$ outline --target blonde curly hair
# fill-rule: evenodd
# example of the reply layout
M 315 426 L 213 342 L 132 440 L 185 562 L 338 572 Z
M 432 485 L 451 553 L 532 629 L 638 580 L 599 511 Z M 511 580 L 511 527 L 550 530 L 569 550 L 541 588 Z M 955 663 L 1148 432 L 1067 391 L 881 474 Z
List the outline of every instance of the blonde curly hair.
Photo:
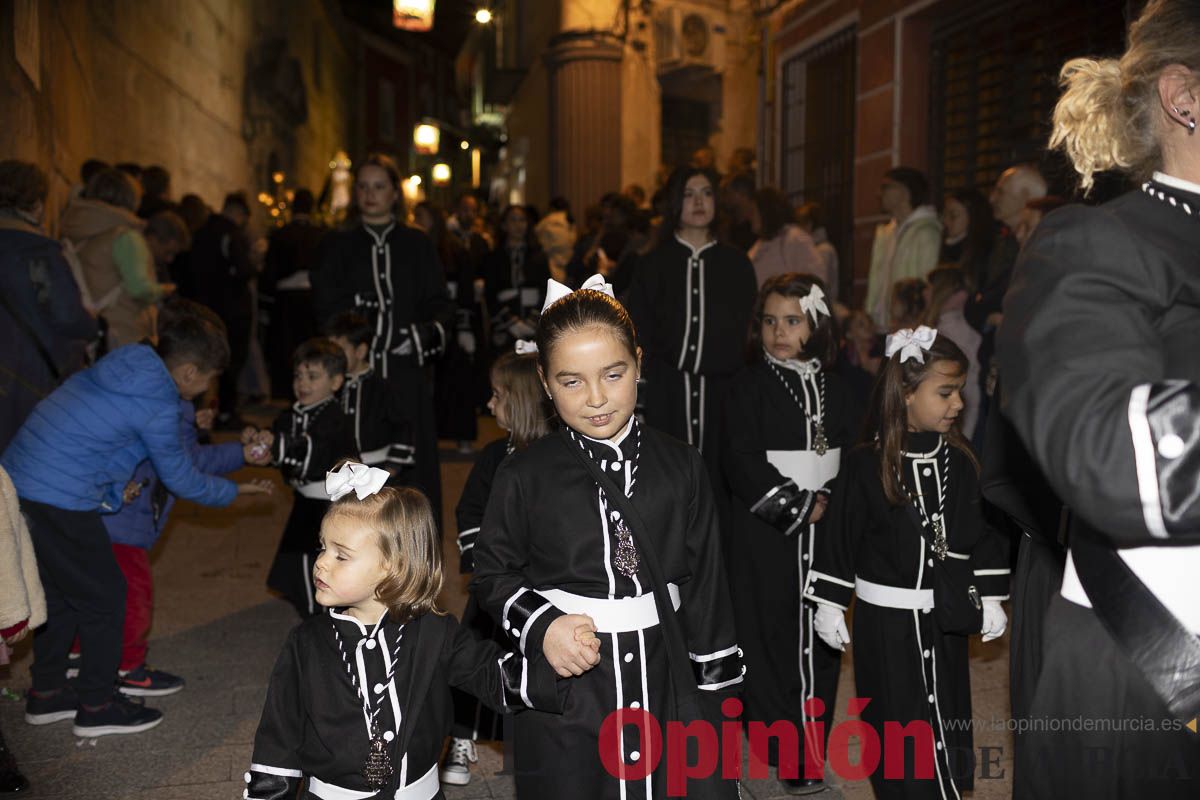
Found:
M 1163 115 L 1158 97 L 1158 80 L 1164 68 L 1174 64 L 1183 65 L 1194 73 L 1200 73 L 1200 4 L 1192 0 L 1152 0 L 1130 28 L 1127 50 L 1120 59 L 1075 58 L 1065 63 L 1060 74 L 1060 84 L 1065 89 L 1054 110 L 1053 131 L 1049 144 L 1052 149 L 1063 149 L 1072 162 L 1085 192 L 1091 189 L 1095 173 L 1115 168 L 1143 181 L 1163 164 L 1160 137 Z

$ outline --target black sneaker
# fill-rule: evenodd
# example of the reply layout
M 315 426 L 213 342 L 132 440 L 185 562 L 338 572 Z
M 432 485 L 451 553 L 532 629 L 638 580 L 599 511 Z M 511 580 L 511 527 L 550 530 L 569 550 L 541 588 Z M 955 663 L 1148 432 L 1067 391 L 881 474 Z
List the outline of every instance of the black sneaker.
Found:
M 0 794 L 14 794 L 27 791 L 30 787 L 30 782 L 20 773 L 15 764 L 8 766 L 0 765 Z
M 26 693 L 26 706 L 25 719 L 27 723 L 35 725 L 44 725 L 75 718 L 78 705 L 78 699 L 73 689 L 67 686 L 55 691 L 43 693 L 35 693 L 31 690 Z
M 173 694 L 182 690 L 185 685 L 184 679 L 169 673 L 149 668 L 144 664 L 135 669 L 119 674 L 117 682 L 118 691 L 128 696 L 163 696 Z
M 89 708 L 81 704 L 75 717 L 74 734 L 80 737 L 96 737 L 114 734 L 131 734 L 146 731 L 161 723 L 163 716 L 160 711 L 149 708 L 116 692 L 109 702 L 99 707 Z

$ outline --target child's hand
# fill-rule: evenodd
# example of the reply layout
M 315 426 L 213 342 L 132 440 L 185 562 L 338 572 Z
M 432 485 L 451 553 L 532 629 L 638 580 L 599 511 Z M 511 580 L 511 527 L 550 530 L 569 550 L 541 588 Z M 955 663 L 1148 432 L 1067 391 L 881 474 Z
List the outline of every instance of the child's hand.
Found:
M 246 463 L 258 466 L 265 466 L 269 464 L 271 460 L 271 448 L 267 445 L 256 442 L 243 445 L 243 458 Z
M 273 445 L 275 440 L 275 435 L 269 430 L 258 430 L 254 437 L 254 442 L 265 446 L 270 449 Z
M 257 479 L 248 482 L 244 482 L 237 484 L 239 495 L 247 495 L 264 494 L 269 495 L 273 493 L 273 485 L 271 481 L 266 479 Z
M 195 414 L 195 423 L 197 427 L 202 430 L 211 430 L 215 417 L 215 409 L 210 408 L 206 408 L 197 411 Z
M 543 643 L 543 649 L 548 661 L 560 677 L 578 676 L 591 669 L 599 663 L 599 639 L 593 638 L 586 642 L 576 640 L 577 631 L 584 629 L 592 632 L 596 630 L 593 620 L 585 615 L 565 615 L 555 620 L 548 628 Z
M 130 481 L 124 488 L 122 498 L 125 504 L 131 503 L 139 497 L 142 489 L 142 484 L 135 481 Z
M 818 492 L 815 497 L 813 510 L 810 513 L 809 521 L 812 525 L 818 522 L 824 517 L 828 504 L 828 495 L 822 492 Z

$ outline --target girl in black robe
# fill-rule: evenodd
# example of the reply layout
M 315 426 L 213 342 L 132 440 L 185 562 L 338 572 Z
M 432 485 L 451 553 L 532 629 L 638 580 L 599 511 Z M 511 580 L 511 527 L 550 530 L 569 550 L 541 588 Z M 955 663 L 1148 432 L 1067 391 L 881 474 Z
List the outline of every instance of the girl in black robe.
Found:
M 275 666 L 255 739 L 244 797 L 253 800 L 295 798 L 303 783 L 303 800 L 389 799 L 430 800 L 441 797 L 437 761 L 451 721 L 451 686 L 470 691 L 493 708 L 506 711 L 535 705 L 550 713 L 561 707 L 560 683 L 540 653 L 527 660 L 479 638 L 435 606 L 443 579 L 439 537 L 427 498 L 410 488 L 383 488 L 388 472 L 351 462 L 326 478 L 334 502 L 321 527 L 322 552 L 314 567 L 318 601 L 329 612 L 310 618 L 292 631 Z
M 501 215 L 497 247 L 485 257 L 482 268 L 487 309 L 491 317 L 491 343 L 496 353 L 511 351 L 515 340 L 532 338 L 537 316 L 543 304 L 546 282 L 550 278 L 548 262 L 533 234 L 534 219 L 529 206 L 511 205 Z
M 762 354 L 758 362 L 737 375 L 726 410 L 723 467 L 732 496 L 726 547 L 737 626 L 748 668 L 745 686 L 746 719 L 767 722 L 790 720 L 802 734 L 811 730 L 804 704 L 815 697 L 824 704 L 824 714 L 817 715 L 827 736 L 831 727 L 841 654 L 818 639 L 813 628 L 814 606 L 802 602 L 802 590 L 819 536 L 826 534 L 822 520 L 831 484 L 838 471 L 842 449 L 851 443 L 849 396 L 837 375 L 828 371 L 837 338 L 819 279 L 791 272 L 768 279 L 760 292 L 755 314 L 759 324 L 751 338 L 752 348 Z M 825 741 L 812 743 L 812 753 L 759 753 L 759 760 L 778 766 L 780 781 L 793 790 L 819 791 L 822 780 L 805 775 L 804 763 L 821 760 Z
M 512 455 L 497 475 L 475 546 L 474 593 L 525 654 L 543 653 L 572 689 L 562 716 L 533 712 L 513 719 L 517 793 L 520 798 L 634 799 L 665 796 L 665 761 L 684 754 L 655 752 L 652 739 L 629 725 L 606 755 L 618 778 L 602 766 L 599 734 L 605 720 L 619 708 L 651 713 L 661 724 L 677 716 L 674 698 L 684 692 L 715 700 L 740 686 L 744 675 L 720 550 L 716 513 L 706 471 L 697 451 L 637 421 L 634 414 L 640 353 L 628 314 L 609 294 L 589 289 L 565 295 L 541 314 L 538 333 L 540 375 L 565 428 Z M 658 597 L 675 607 L 687 640 L 682 642 L 664 633 Z M 722 781 L 719 773 L 704 782 L 722 796 L 736 797 L 736 781 Z M 619 490 L 628 499 L 645 528 L 617 511 Z M 651 542 L 663 582 L 652 580 L 643 550 Z M 595 638 L 571 633 L 582 621 L 594 620 Z M 672 674 L 690 674 L 687 687 L 673 685 Z M 587 461 L 613 480 L 600 482 Z
M 856 696 L 867 701 L 860 714 L 886 748 L 904 749 L 903 774 L 886 775 L 882 759 L 870 776 L 878 800 L 957 799 L 973 785 L 970 683 L 965 632 L 948 632 L 948 615 L 974 605 L 978 630 L 986 641 L 1001 636 L 1007 621 L 999 602 L 1007 598 L 1009 573 L 1006 542 L 986 524 L 981 513 L 977 463 L 957 426 L 967 366 L 966 358 L 953 342 L 929 328 L 899 331 L 888 338 L 887 359 L 877 381 L 867 422 L 877 439 L 850 452 L 841 467 L 830 503 L 827 534 L 819 538 L 804 594 L 818 605 L 813 627 L 829 645 L 840 648 L 851 641 L 843 617 L 852 596 L 856 596 L 853 643 Z M 970 585 L 960 593 L 935 593 L 946 559 Z M 885 740 L 885 722 L 910 727 L 911 738 L 903 741 L 894 731 Z
M 720 475 L 718 454 L 724 403 L 733 375 L 744 366 L 744 347 L 757 292 L 757 280 L 751 263 L 742 251 L 717 241 L 714 230 L 716 177 L 709 171 L 691 167 L 678 169 L 668 182 L 669 213 L 661 226 L 658 246 L 638 261 L 626 301 L 645 354 L 641 403 L 647 423 L 701 450 L 715 480 Z
M 546 408 L 538 375 L 536 354 L 511 352 L 501 355 L 491 370 L 492 397 L 487 404 L 498 425 L 509 434 L 490 443 L 482 449 L 468 477 L 456 509 L 460 558 L 459 573 L 469 574 L 474 571 L 473 551 L 497 471 L 508 456 L 546 435 L 550 429 L 550 411 Z M 464 785 L 470 781 L 469 765 L 476 761 L 475 742 L 481 740 L 502 740 L 501 718 L 469 693 L 456 692 L 453 738 L 441 772 L 442 783 Z M 472 592 L 463 613 L 463 624 L 486 638 L 492 638 L 503 644 L 508 643 L 505 636 L 479 604 Z
M 322 326 L 339 311 L 355 310 L 373 323 L 374 335 L 369 354 L 371 366 L 399 397 L 416 436 L 414 443 L 416 464 L 410 484 L 426 492 L 440 521 L 441 487 L 430 363 L 443 353 L 454 319 L 454 310 L 434 247 L 425 234 L 405 225 L 396 218 L 400 176 L 394 160 L 378 155 L 369 157 L 357 168 L 356 183 L 357 224 L 326 236 L 312 279 L 314 309 Z

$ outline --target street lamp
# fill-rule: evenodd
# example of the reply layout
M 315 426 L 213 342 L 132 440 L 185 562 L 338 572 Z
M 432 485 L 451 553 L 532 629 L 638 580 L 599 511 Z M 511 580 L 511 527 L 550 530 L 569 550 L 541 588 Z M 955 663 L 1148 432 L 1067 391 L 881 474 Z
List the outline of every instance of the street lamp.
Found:
M 440 136 L 440 131 L 436 126 L 428 124 L 420 124 L 415 127 L 414 132 L 414 146 L 418 153 L 425 154 L 434 154 L 439 150 Z
M 429 31 L 433 25 L 434 10 L 436 0 L 393 0 L 393 26 L 399 29 L 421 32 Z
M 451 178 L 451 171 L 449 165 L 445 163 L 437 163 L 432 168 L 432 180 L 435 185 L 443 186 L 449 183 Z
M 493 21 L 493 14 L 488 8 L 482 7 L 477 10 L 475 14 L 475 21 L 480 24 L 487 25 Z

